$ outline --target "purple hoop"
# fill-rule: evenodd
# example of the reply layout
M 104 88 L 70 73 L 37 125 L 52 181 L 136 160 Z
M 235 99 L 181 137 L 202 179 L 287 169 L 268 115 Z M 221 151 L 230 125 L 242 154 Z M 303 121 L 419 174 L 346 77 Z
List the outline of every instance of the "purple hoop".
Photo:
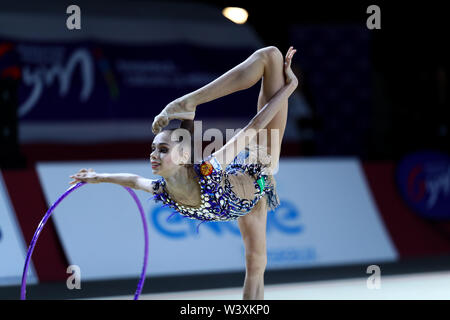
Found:
M 30 244 L 25 262 L 23 274 L 22 278 L 21 293 L 21 300 L 26 300 L 26 280 L 29 264 L 31 257 L 33 251 L 37 240 L 42 229 L 54 210 L 64 198 L 68 196 L 69 194 L 83 185 L 87 183 L 81 182 L 70 188 L 52 205 L 44 216 L 37 228 L 35 233 Z M 147 267 L 148 253 L 149 244 L 148 237 L 148 231 L 147 224 L 144 211 L 140 201 L 133 190 L 127 187 L 123 187 L 128 191 L 135 201 L 137 205 L 140 212 L 143 224 L 145 240 L 145 245 L 144 262 L 139 282 L 135 293 L 134 300 L 138 300 L 139 296 L 141 293 L 145 279 L 146 271 Z

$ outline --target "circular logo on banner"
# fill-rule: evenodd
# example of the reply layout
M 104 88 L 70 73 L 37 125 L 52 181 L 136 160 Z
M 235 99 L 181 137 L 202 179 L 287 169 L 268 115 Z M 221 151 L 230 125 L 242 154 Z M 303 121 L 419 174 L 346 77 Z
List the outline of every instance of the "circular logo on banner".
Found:
M 402 197 L 410 208 L 415 212 L 424 218 L 442 220 L 450 220 L 450 157 L 446 154 L 434 151 L 424 151 L 405 156 L 398 164 L 396 170 L 396 182 Z

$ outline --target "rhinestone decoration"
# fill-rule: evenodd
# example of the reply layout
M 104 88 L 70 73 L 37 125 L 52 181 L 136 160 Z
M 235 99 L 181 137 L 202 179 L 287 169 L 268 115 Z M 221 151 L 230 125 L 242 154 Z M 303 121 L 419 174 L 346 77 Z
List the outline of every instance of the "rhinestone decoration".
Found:
M 197 208 L 187 207 L 179 204 L 172 200 L 164 188 L 166 183 L 164 178 L 157 180 L 153 188 L 155 191 L 153 198 L 156 202 L 163 202 L 164 206 L 168 206 L 187 218 L 205 221 L 226 221 L 235 220 L 251 211 L 255 204 L 265 195 L 269 198 L 273 199 L 275 193 L 274 186 L 269 182 L 261 164 L 245 164 L 241 163 L 242 155 L 238 155 L 232 163 L 223 170 L 213 166 L 209 160 L 213 156 L 209 156 L 201 165 L 194 163 L 194 169 L 197 175 L 198 182 L 201 190 L 201 205 Z M 242 199 L 237 196 L 232 189 L 232 186 L 228 178 L 229 174 L 233 174 L 238 171 L 248 174 L 254 178 L 254 186 L 255 190 L 253 199 Z M 280 203 L 275 203 L 275 207 Z

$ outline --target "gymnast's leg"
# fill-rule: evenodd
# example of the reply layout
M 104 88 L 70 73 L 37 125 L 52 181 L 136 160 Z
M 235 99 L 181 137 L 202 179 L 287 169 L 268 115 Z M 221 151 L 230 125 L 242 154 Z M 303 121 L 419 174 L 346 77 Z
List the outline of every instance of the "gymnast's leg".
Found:
M 173 114 L 179 112 L 190 112 L 195 111 L 198 105 L 206 103 L 234 92 L 246 89 L 254 85 L 263 77 L 264 89 L 265 96 L 259 99 L 268 99 L 274 94 L 272 88 L 278 84 L 270 84 L 273 72 L 274 59 L 278 61 L 281 57 L 281 65 L 276 67 L 282 70 L 283 62 L 282 55 L 276 47 L 271 46 L 257 50 L 245 60 L 216 79 L 202 87 L 175 100 L 166 106 L 164 109 L 168 114 Z M 153 131 L 156 133 L 168 124 L 169 119 L 161 114 L 156 116 L 153 125 Z M 282 72 L 279 76 L 283 77 Z
M 243 62 L 232 69 L 212 82 L 188 95 L 186 99 L 192 105 L 198 105 L 218 98 L 231 93 L 251 87 L 262 78 L 257 107 L 257 111 L 263 108 L 271 97 L 280 89 L 285 85 L 284 72 L 284 59 L 282 54 L 278 48 L 271 46 L 265 48 L 259 49 Z M 272 158 L 272 168 L 274 171 L 278 164 L 280 153 L 282 140 L 284 135 L 287 119 L 288 109 L 288 99 L 286 99 L 283 107 L 273 118 L 266 127 L 267 137 L 267 141 L 258 141 L 259 144 L 264 144 Z M 272 137 L 276 140 L 272 142 Z
M 266 235 L 267 207 L 266 197 L 262 197 L 258 202 L 251 212 L 244 216 L 238 219 L 238 223 L 244 243 L 246 260 L 246 274 L 243 292 L 243 299 L 264 299 L 264 273 L 267 262 Z M 259 111 L 267 102 L 285 83 L 283 65 L 283 57 L 281 53 L 278 49 L 271 47 L 269 53 L 267 62 L 264 69 L 264 74 L 259 96 L 257 110 Z M 288 102 L 286 98 L 285 106 L 275 116 L 266 127 L 268 129 L 268 145 L 269 151 L 276 163 L 278 162 L 280 147 L 286 124 Z M 270 129 L 278 130 L 279 134 L 276 141 L 271 141 Z
M 264 274 L 267 262 L 266 235 L 267 207 L 267 202 L 263 196 L 247 215 L 239 218 L 238 221 L 239 228 L 243 239 L 245 250 L 245 257 L 246 271 L 243 289 L 243 300 L 264 300 Z

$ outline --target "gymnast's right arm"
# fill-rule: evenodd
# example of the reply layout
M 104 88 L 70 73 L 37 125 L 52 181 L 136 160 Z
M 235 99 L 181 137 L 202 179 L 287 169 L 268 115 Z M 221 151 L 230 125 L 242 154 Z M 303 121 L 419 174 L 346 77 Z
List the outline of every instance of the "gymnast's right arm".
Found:
M 87 170 L 82 168 L 76 175 L 69 176 L 75 180 L 68 184 L 74 184 L 79 182 L 94 183 L 113 183 L 139 190 L 146 191 L 150 193 L 154 193 L 153 182 L 157 180 L 143 178 L 143 177 L 134 174 L 122 173 L 97 173 L 92 169 Z

